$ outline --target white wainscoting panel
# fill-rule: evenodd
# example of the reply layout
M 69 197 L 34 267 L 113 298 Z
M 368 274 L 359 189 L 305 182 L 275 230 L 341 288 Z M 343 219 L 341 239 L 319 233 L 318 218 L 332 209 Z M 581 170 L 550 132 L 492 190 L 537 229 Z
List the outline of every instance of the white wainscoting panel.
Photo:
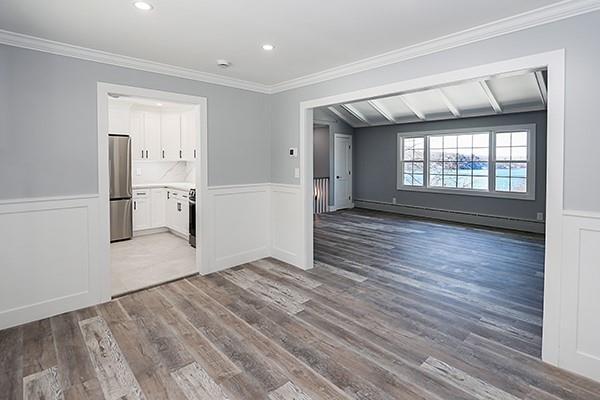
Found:
M 0 202 L 0 262 L 2 274 L 0 281 L 0 329 L 24 323 L 95 304 L 101 301 L 100 285 L 95 286 L 106 272 L 100 270 L 99 259 L 99 239 L 97 225 L 97 195 L 88 196 L 7 201 Z
M 209 187 L 208 192 L 209 210 L 206 242 L 204 247 L 207 252 L 209 265 L 201 270 L 203 275 L 269 256 L 270 252 L 270 188 L 268 184 L 233 185 L 229 186 Z
M 302 260 L 304 255 L 302 253 L 302 232 L 300 228 L 302 225 L 301 206 L 301 187 L 297 185 L 271 184 L 271 253 L 272 257 L 296 266 L 302 267 Z
M 564 247 L 561 280 L 561 304 L 561 345 L 559 366 L 583 375 L 600 382 L 600 214 L 566 211 L 564 217 Z

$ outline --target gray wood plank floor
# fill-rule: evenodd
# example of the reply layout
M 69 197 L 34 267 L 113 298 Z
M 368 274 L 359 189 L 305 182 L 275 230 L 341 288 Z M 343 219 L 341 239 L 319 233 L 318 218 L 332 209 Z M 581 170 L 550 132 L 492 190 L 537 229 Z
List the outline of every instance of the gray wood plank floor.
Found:
M 546 365 L 539 360 L 541 345 L 544 237 L 456 225 L 361 210 L 350 210 L 317 216 L 315 220 L 315 269 L 306 272 L 269 258 L 204 277 L 193 277 L 118 298 L 109 303 L 0 331 L 0 399 L 229 399 L 233 400 L 402 399 L 495 399 L 600 399 L 600 384 Z

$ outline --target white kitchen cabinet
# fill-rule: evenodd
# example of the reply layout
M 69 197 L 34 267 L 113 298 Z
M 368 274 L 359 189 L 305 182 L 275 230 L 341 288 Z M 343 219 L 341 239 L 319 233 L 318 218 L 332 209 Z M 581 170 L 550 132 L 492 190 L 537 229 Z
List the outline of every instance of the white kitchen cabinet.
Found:
M 144 133 L 143 116 L 143 112 L 139 111 L 132 111 L 131 114 L 130 126 L 131 148 L 132 160 L 141 160 L 145 159 L 145 148 Z
M 166 220 L 166 224 L 168 228 L 185 236 L 189 234 L 188 220 L 189 218 L 189 203 L 186 191 L 170 190 L 167 201 Z
M 182 158 L 187 161 L 193 161 L 197 156 L 197 150 L 196 139 L 197 133 L 196 120 L 197 112 L 194 110 L 181 113 L 181 140 Z
M 135 190 L 133 193 L 133 230 L 135 231 L 144 229 L 148 229 L 152 227 L 151 208 L 151 199 L 148 190 Z
M 163 188 L 155 188 L 150 190 L 151 196 L 151 228 L 157 228 L 164 227 L 166 224 L 167 196 L 167 190 Z
M 162 158 L 161 147 L 161 113 L 149 111 L 144 111 L 144 138 L 146 154 L 145 153 L 145 158 L 151 160 L 159 160 Z
M 125 104 L 109 104 L 109 112 L 108 117 L 109 133 L 127 134 L 130 130 L 130 106 Z
M 134 110 L 130 114 L 130 126 L 129 130 L 132 141 L 132 156 L 133 160 L 162 160 L 161 135 L 161 115 L 157 112 Z
M 161 115 L 161 141 L 163 153 L 163 159 L 170 161 L 178 161 L 182 159 L 181 140 L 181 113 L 175 113 L 163 112 Z

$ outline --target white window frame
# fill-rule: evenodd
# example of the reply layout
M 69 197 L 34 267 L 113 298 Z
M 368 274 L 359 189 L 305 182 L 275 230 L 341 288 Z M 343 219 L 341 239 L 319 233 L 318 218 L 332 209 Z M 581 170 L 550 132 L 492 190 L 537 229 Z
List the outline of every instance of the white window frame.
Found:
M 511 125 L 467 128 L 463 129 L 442 130 L 400 133 L 397 134 L 397 190 L 464 195 L 527 200 L 535 200 L 536 180 L 536 124 L 522 124 L 520 125 Z M 480 134 L 488 132 L 490 136 L 489 143 L 488 190 L 439 187 L 433 187 L 429 186 L 430 167 L 429 162 L 430 137 L 435 136 L 469 134 Z M 528 131 L 527 189 L 525 193 L 495 191 L 496 178 L 495 174 L 496 166 L 496 135 L 503 132 Z M 425 137 L 423 186 L 403 185 L 403 164 L 404 160 L 403 143 L 404 139 Z

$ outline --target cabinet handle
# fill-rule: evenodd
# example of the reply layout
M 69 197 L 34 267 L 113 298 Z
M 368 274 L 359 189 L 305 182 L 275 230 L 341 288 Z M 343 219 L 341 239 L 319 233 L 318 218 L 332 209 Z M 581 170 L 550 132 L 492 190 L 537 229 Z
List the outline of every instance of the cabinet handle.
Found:
M 148 158 L 148 150 L 146 150 L 146 158 Z
M 180 159 L 182 158 L 182 150 L 179 151 Z
M 167 199 L 170 199 L 170 193 L 171 192 L 167 191 Z
M 134 201 L 134 210 L 138 209 L 137 208 L 137 203 L 138 202 Z
M 166 151 L 162 150 L 162 156 L 163 160 L 165 157 L 165 152 Z
M 143 160 L 144 156 L 144 150 L 141 150 L 141 157 Z
M 196 158 L 196 149 L 194 149 L 194 153 L 192 154 L 194 154 L 194 158 Z

